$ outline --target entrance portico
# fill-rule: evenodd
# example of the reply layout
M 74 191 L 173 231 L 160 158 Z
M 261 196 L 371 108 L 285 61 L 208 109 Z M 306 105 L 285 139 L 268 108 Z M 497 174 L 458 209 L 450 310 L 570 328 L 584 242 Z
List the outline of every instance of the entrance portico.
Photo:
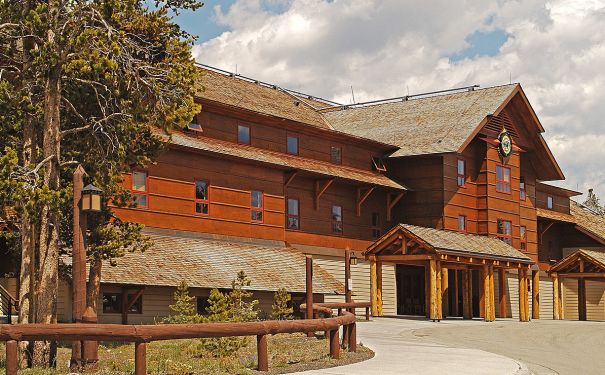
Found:
M 530 321 L 528 293 L 531 273 L 532 260 L 508 244 L 496 238 L 414 226 L 400 223 L 378 240 L 363 253 L 370 262 L 370 276 L 372 311 L 374 316 L 382 316 L 382 262 L 386 262 L 424 267 L 425 303 L 426 317 L 437 322 L 453 312 L 462 311 L 463 318 L 468 319 L 473 317 L 472 300 L 472 272 L 476 271 L 479 276 L 479 304 L 480 316 L 487 321 L 494 321 L 496 316 L 507 317 L 507 293 L 503 282 L 499 282 L 499 300 L 496 308 L 494 274 L 498 271 L 500 280 L 504 280 L 506 269 L 514 269 L 518 270 L 520 321 Z M 457 281 L 451 287 L 449 282 L 452 278 Z M 458 303 L 461 294 L 462 307 Z M 449 298 L 452 293 L 455 298 Z M 453 272 L 454 277 L 449 276 Z

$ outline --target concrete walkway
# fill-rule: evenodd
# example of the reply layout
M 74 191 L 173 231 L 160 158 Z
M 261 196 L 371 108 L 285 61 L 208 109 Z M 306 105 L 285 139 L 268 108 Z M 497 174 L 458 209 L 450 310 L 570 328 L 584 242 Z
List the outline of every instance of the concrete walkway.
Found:
M 481 350 L 450 346 L 429 341 L 414 332 L 418 330 L 434 328 L 438 330 L 442 328 L 473 325 L 488 325 L 480 321 L 468 321 L 454 320 L 435 323 L 424 320 L 418 320 L 387 318 L 378 318 L 371 322 L 359 322 L 358 327 L 358 340 L 371 349 L 376 353 L 375 357 L 367 361 L 350 365 L 320 370 L 303 372 L 308 375 L 322 374 L 327 375 L 377 374 L 384 375 L 393 374 L 454 375 L 458 374 L 463 375 L 521 375 L 530 374 L 529 370 L 523 363 L 506 357 Z

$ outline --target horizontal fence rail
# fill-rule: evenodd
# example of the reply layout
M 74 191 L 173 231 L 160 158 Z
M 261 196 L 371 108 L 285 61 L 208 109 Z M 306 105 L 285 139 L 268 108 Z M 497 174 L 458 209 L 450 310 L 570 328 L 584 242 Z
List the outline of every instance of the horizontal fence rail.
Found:
M 146 342 L 167 340 L 243 336 L 257 336 L 258 371 L 268 371 L 267 335 L 287 333 L 326 331 L 330 339 L 330 354 L 332 358 L 340 358 L 339 328 L 343 326 L 343 346 L 348 346 L 349 351 L 356 351 L 356 318 L 353 313 L 345 311 L 335 317 L 331 317 L 333 309 L 354 308 L 345 304 L 331 304 L 327 306 L 314 304 L 313 309 L 326 314 L 329 318 L 315 319 L 226 323 L 176 324 L 162 325 L 131 325 L 71 323 L 67 324 L 46 324 L 0 325 L 0 341 L 6 341 L 6 375 L 17 375 L 18 341 L 94 341 L 131 342 L 135 343 L 135 374 L 146 374 Z

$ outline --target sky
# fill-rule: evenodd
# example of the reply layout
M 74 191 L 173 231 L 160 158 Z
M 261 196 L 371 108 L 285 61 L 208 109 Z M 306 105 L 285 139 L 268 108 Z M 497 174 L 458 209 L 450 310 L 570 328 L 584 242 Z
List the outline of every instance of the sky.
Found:
M 482 87 L 519 82 L 547 132 L 543 134 L 568 179 L 555 184 L 584 192 L 591 187 L 605 200 L 605 101 L 605 0 L 475 0 L 453 1 L 363 0 L 208 0 L 200 10 L 179 15 L 175 20 L 185 29 L 198 37 L 193 53 L 196 61 L 292 89 L 344 103 L 351 103 L 351 85 L 357 102 L 478 84 Z

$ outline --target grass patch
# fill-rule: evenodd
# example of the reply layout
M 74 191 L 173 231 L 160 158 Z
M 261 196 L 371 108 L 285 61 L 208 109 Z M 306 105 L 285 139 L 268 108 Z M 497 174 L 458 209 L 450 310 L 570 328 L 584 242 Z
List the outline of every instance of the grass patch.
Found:
M 241 349 L 234 355 L 222 358 L 215 358 L 202 347 L 200 340 L 190 339 L 153 342 L 147 345 L 147 371 L 156 374 L 210 374 L 214 375 L 233 374 L 241 375 L 256 374 L 256 341 L 254 337 L 249 337 L 247 346 Z M 276 374 L 331 367 L 362 361 L 373 357 L 374 353 L 360 344 L 357 353 L 349 353 L 343 350 L 339 360 L 330 359 L 328 341 L 322 338 L 309 338 L 302 334 L 280 334 L 268 337 L 270 374 Z M 134 344 L 102 343 L 99 348 L 99 374 L 130 374 L 134 372 Z M 20 371 L 20 374 L 37 375 L 63 374 L 68 373 L 68 363 L 71 353 L 70 346 L 63 346 L 58 349 L 57 369 L 31 369 Z M 0 342 L 0 374 L 5 374 L 5 344 Z

